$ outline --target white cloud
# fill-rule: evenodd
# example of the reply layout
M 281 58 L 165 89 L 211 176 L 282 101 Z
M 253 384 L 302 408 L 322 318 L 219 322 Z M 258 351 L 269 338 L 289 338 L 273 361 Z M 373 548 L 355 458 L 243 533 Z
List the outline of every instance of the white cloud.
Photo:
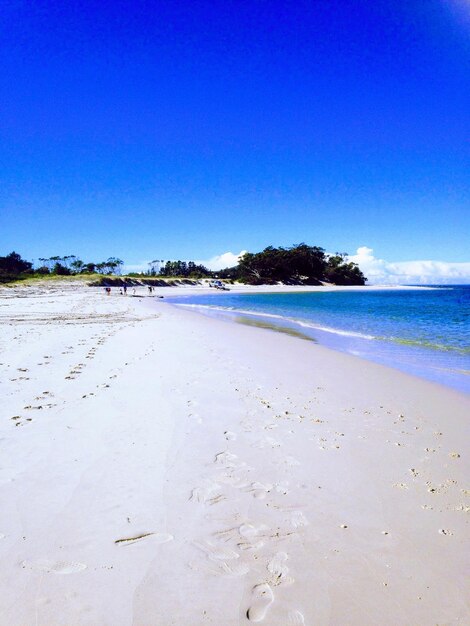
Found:
M 357 249 L 357 254 L 348 256 L 350 260 L 358 264 L 370 284 L 463 284 L 470 283 L 470 262 L 454 263 L 430 260 L 420 260 L 400 262 L 391 262 L 375 257 L 371 248 L 364 246 Z
M 226 252 L 215 256 L 207 260 L 200 260 L 196 262 L 203 265 L 209 269 L 214 271 L 226 268 L 236 266 L 240 257 L 244 255 L 247 252 L 244 250 L 239 253 L 235 254 L 231 252 Z
M 205 260 L 195 260 L 196 264 L 201 264 L 211 270 L 215 271 L 237 265 L 239 258 L 247 252 L 244 250 L 237 254 L 231 252 L 227 252 L 217 255 Z M 126 264 L 123 266 L 122 273 L 145 272 L 149 269 L 149 261 L 143 261 L 136 264 Z

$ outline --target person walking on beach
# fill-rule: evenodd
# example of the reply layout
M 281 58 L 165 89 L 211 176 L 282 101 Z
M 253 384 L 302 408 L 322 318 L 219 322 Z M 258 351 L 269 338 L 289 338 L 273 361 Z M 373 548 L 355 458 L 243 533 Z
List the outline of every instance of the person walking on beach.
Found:
M 125 282 L 123 286 L 124 295 L 127 295 L 127 285 Z

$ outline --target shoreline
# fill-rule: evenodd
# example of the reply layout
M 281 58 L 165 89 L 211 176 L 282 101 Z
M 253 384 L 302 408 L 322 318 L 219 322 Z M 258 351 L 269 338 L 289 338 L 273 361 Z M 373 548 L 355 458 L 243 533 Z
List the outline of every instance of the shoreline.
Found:
M 236 293 L 277 293 L 349 291 L 402 290 L 433 290 L 450 288 L 454 285 L 429 286 L 425 285 L 398 285 L 394 284 L 344 285 L 325 284 L 319 285 L 288 285 L 284 284 L 266 285 L 252 285 L 240 283 L 231 284 L 226 282 L 227 288 Z M 96 290 L 103 290 L 106 286 L 90 284 L 87 279 L 79 276 L 71 276 L 69 277 L 54 277 L 54 279 L 44 279 L 38 278 L 10 283 L 0 283 L 0 296 L 12 291 L 39 290 L 74 290 L 85 288 Z M 168 284 L 164 286 L 158 285 L 153 286 L 156 293 L 165 295 L 170 290 L 175 295 L 188 295 L 191 291 L 209 293 L 225 293 L 224 291 L 209 287 L 209 283 L 213 279 L 191 279 L 198 284 L 172 284 L 170 280 L 184 280 L 182 279 L 168 279 Z M 139 280 L 139 278 L 114 275 L 102 278 L 113 280 Z M 149 283 L 141 283 L 134 285 L 130 284 L 127 289 L 146 290 Z M 122 285 L 111 285 L 111 289 L 118 290 Z M 147 280 L 152 280 L 152 277 L 146 277 Z
M 446 350 L 420 343 L 410 346 L 410 341 L 365 334 L 356 330 L 335 327 L 311 320 L 293 317 L 261 310 L 244 309 L 241 303 L 239 308 L 233 308 L 233 301 L 229 307 L 219 306 L 215 302 L 201 304 L 197 302 L 197 296 L 213 295 L 193 293 L 189 295 L 180 293 L 177 297 L 167 299 L 166 303 L 203 315 L 233 323 L 256 325 L 267 330 L 295 335 L 301 338 L 310 340 L 335 351 L 352 355 L 402 372 L 458 391 L 465 394 L 470 394 L 470 380 L 467 360 L 464 361 L 464 353 L 458 350 Z M 449 361 L 449 354 L 453 355 L 454 361 Z M 185 297 L 193 300 L 188 303 L 184 301 Z
M 16 626 L 33 623 L 43 626 L 184 624 L 237 626 L 251 623 L 250 615 L 271 626 L 294 624 L 381 626 L 440 623 L 466 623 L 470 618 L 470 600 L 466 588 L 470 467 L 468 451 L 470 401 L 466 396 L 380 365 L 289 336 L 197 316 L 158 299 L 109 297 L 88 288 L 67 292 L 37 292 L 3 300 L 0 310 L 4 417 L 1 423 L 3 448 L 0 485 L 4 511 L 0 544 L 0 580 L 6 592 L 0 602 L 0 623 Z

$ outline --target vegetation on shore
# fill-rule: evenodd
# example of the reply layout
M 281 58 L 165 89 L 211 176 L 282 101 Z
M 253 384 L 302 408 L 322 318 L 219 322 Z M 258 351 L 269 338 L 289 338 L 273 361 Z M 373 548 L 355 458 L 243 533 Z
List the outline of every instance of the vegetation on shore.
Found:
M 206 278 L 214 278 L 251 284 L 320 284 L 324 282 L 340 285 L 364 285 L 367 279 L 356 264 L 349 261 L 347 253 L 326 254 L 323 248 L 302 243 L 288 248 L 270 246 L 257 253 L 245 253 L 240 259 L 237 266 L 213 272 L 203 265 L 192 262 L 155 260 L 149 263 L 147 271 L 127 274 L 125 278 L 120 276 L 123 261 L 115 257 L 99 263 L 90 262 L 86 263 L 74 255 L 61 257 L 39 258 L 39 264 L 35 268 L 32 262 L 22 259 L 18 253 L 14 252 L 0 258 L 0 282 L 6 283 L 38 277 L 49 278 L 69 276 L 76 276 L 88 279 L 92 285 L 149 284 L 153 285 L 190 284 L 197 279 Z
M 364 285 L 367 279 L 356 264 L 348 261 L 347 253 L 326 254 L 323 248 L 302 243 L 288 248 L 281 247 L 277 248 L 270 246 L 258 253 L 247 253 L 241 257 L 237 266 L 219 272 L 220 277 L 227 277 L 251 284 L 272 284 L 280 282 L 287 284 L 319 284 L 327 282 L 339 285 Z
M 5 256 L 0 256 L 0 282 L 6 283 L 14 281 L 23 280 L 33 277 L 90 275 L 97 274 L 101 275 L 118 274 L 123 263 L 123 261 L 113 256 L 106 261 L 97 263 L 93 262 L 84 263 L 83 261 L 74 255 L 62 256 L 55 256 L 48 258 L 38 258 L 39 263 L 35 268 L 33 263 L 22 258 L 21 255 L 13 251 L 9 254 Z

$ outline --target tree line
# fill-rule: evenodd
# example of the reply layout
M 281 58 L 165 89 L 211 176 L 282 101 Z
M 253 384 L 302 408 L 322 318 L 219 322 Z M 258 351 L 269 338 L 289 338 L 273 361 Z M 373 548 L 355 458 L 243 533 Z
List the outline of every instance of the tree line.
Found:
M 202 264 L 197 264 L 193 261 L 183 261 L 179 260 L 175 261 L 155 260 L 149 263 L 147 274 L 149 276 L 174 277 L 179 277 L 199 279 L 209 277 L 213 277 L 216 273 L 211 271 Z
M 123 264 L 122 260 L 115 257 L 111 257 L 102 262 L 84 262 L 75 255 L 59 256 L 54 256 L 47 258 L 39 258 L 37 267 L 33 267 L 33 263 L 22 258 L 21 255 L 14 251 L 5 256 L 0 256 L 0 281 L 5 282 L 19 278 L 24 278 L 30 276 L 59 275 L 64 276 L 82 274 L 92 274 L 97 273 L 105 275 L 113 274 L 119 275 Z
M 348 260 L 348 253 L 327 254 L 323 248 L 302 243 L 287 248 L 270 246 L 257 253 L 245 253 L 240 259 L 236 266 L 217 271 L 210 271 L 204 265 L 199 265 L 192 261 L 173 261 L 155 260 L 150 262 L 147 274 L 151 276 L 200 278 L 209 277 L 236 280 L 244 283 L 255 284 L 273 284 L 278 282 L 296 284 L 319 284 L 323 281 L 339 285 L 364 285 L 367 279 L 356 264 Z
M 348 261 L 347 253 L 326 254 L 323 248 L 302 243 L 287 248 L 270 246 L 257 253 L 246 253 L 240 258 L 237 266 L 218 272 L 220 278 L 229 278 L 252 284 L 273 284 L 279 282 L 290 284 L 319 284 L 323 281 L 339 285 L 364 285 L 367 279 L 356 263 Z
M 326 282 L 341 285 L 364 285 L 367 279 L 357 265 L 349 261 L 347 253 L 327 254 L 323 248 L 302 243 L 287 248 L 270 246 L 257 253 L 244 253 L 236 266 L 215 272 L 193 261 L 176 261 L 154 260 L 149 263 L 147 271 L 127 275 L 134 277 L 153 276 L 180 278 L 219 278 L 239 281 L 250 284 L 274 284 L 280 282 L 287 284 L 319 284 Z M 74 255 L 39 258 L 39 265 L 33 270 L 33 263 L 25 260 L 15 251 L 0 259 L 0 280 L 4 282 L 29 275 L 70 275 L 98 273 L 104 275 L 120 275 L 123 260 L 112 256 L 102 263 L 84 262 Z
M 40 274 L 73 275 L 91 273 L 97 273 L 105 275 L 114 274 L 120 274 L 123 263 L 121 259 L 115 257 L 111 257 L 104 261 L 96 263 L 92 262 L 84 262 L 79 258 L 74 255 L 62 256 L 55 256 L 48 258 L 38 258 L 40 265 L 35 271 Z

